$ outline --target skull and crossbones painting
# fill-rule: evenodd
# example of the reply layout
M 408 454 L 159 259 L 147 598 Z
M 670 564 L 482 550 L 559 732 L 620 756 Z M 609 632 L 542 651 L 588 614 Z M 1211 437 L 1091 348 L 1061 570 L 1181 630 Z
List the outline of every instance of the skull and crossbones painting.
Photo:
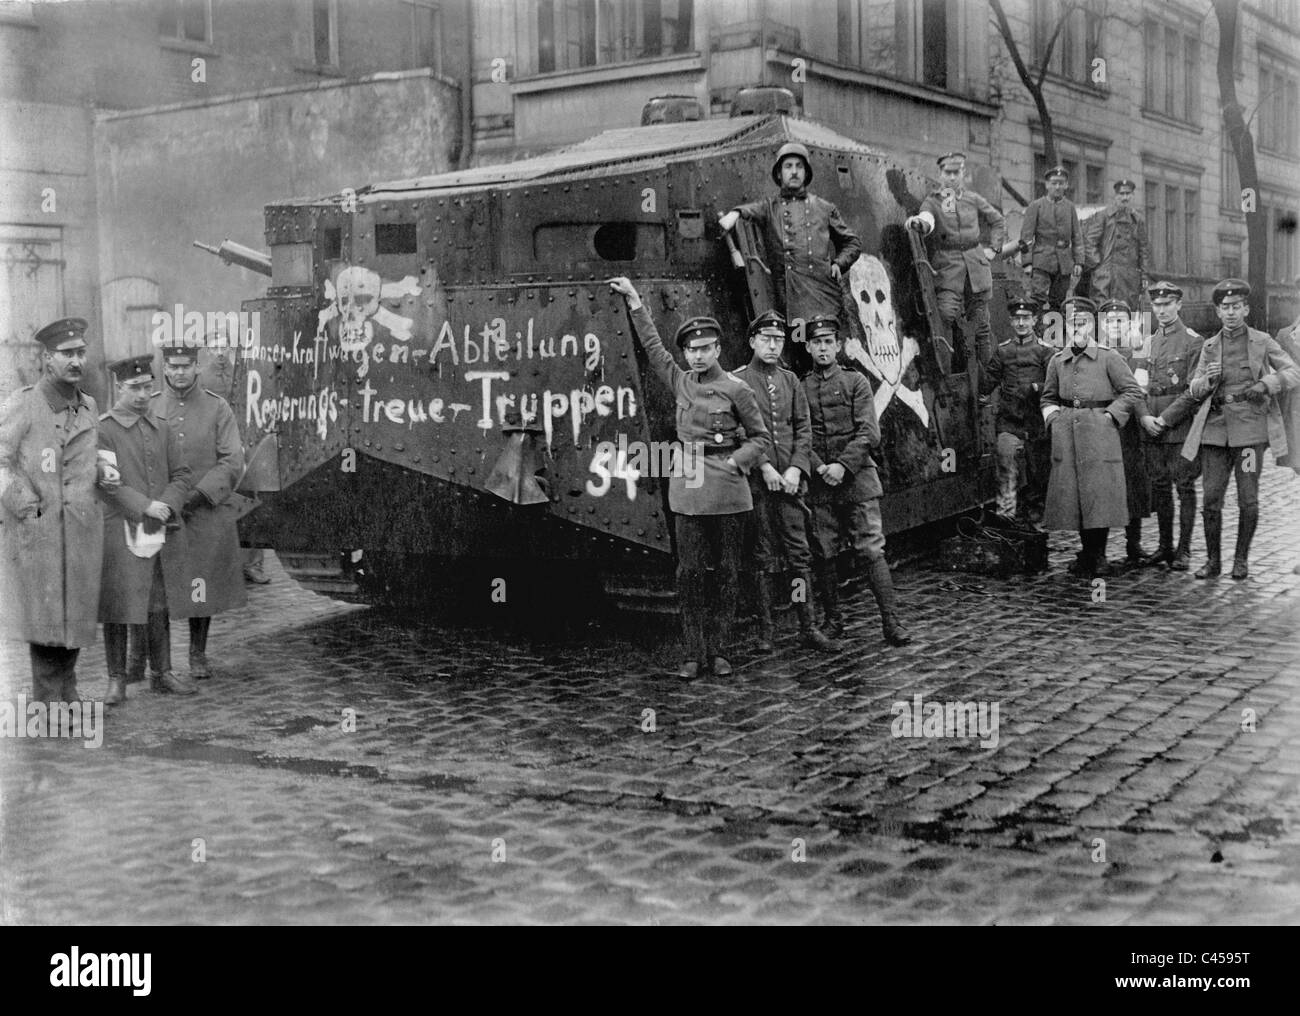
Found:
M 846 355 L 861 365 L 877 381 L 874 402 L 878 419 L 895 396 L 912 410 L 925 426 L 929 428 L 929 413 L 919 388 L 909 387 L 906 381 L 912 363 L 920 351 L 918 340 L 910 337 L 899 338 L 896 315 L 892 301 L 892 284 L 883 263 L 875 256 L 863 255 L 852 266 L 849 273 L 849 284 L 866 339 L 865 345 L 853 334 L 846 340 L 844 350 Z
M 331 323 L 337 332 L 340 348 L 344 354 L 354 354 L 367 348 L 374 338 L 374 325 L 378 324 L 388 331 L 395 340 L 405 342 L 411 340 L 413 320 L 383 306 L 383 300 L 395 301 L 420 294 L 421 288 L 412 275 L 394 283 L 384 283 L 377 272 L 361 266 L 346 266 L 340 269 L 332 282 L 327 279 L 324 284 L 324 294 L 328 305 L 318 313 L 317 339 L 328 336 Z

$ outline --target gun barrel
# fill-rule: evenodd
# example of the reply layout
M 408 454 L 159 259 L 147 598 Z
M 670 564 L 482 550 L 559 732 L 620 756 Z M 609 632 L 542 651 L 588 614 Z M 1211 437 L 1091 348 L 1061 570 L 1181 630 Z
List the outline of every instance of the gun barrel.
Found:
M 219 257 L 225 264 L 235 264 L 269 277 L 272 275 L 272 264 L 270 256 L 259 251 L 226 239 L 216 248 L 195 240 L 192 245 Z

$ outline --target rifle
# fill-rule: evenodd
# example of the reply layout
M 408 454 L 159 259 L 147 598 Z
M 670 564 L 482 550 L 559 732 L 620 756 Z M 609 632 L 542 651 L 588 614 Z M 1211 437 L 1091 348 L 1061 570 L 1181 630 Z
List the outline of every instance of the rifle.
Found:
M 950 375 L 952 371 L 953 345 L 939 311 L 935 294 L 935 272 L 928 259 L 922 239 L 918 231 L 909 227 L 903 227 L 908 236 L 917 275 L 921 307 L 930 329 L 932 347 L 938 367 L 944 376 Z

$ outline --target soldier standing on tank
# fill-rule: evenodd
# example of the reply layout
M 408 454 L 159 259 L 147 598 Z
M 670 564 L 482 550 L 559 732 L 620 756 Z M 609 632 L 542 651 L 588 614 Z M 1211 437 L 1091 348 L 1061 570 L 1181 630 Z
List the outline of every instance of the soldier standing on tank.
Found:
M 844 631 L 839 609 L 837 561 L 841 542 L 849 544 L 855 570 L 863 570 L 878 604 L 885 642 L 899 647 L 912 641 L 899 618 L 896 595 L 887 561 L 880 504 L 883 491 L 871 450 L 881 441 L 871 385 L 860 372 L 844 369 L 836 362 L 842 346 L 837 320 L 829 318 L 815 319 L 808 324 L 808 344 L 814 367 L 802 381 L 810 410 L 812 437 L 810 491 L 814 523 L 812 544 L 817 593 L 825 612 L 825 629 L 837 637 Z
M 1288 447 L 1277 396 L 1300 385 L 1300 368 L 1273 338 L 1246 325 L 1251 289 L 1245 281 L 1231 277 L 1215 285 L 1211 296 L 1223 328 L 1205 342 L 1188 390 L 1157 418 L 1158 425 L 1172 426 L 1192 412 L 1192 406 L 1199 402 L 1182 453 L 1189 458 L 1200 448 L 1204 498 L 1203 514 L 1207 549 L 1207 563 L 1194 574 L 1197 579 L 1217 578 L 1221 573 L 1220 552 L 1223 502 L 1230 476 L 1235 476 L 1239 515 L 1232 579 L 1247 579 L 1249 551 L 1257 525 L 1259 511 L 1258 488 L 1264 452 L 1271 446 L 1276 458 L 1287 454 Z
M 185 346 L 164 347 L 163 352 L 165 382 L 161 392 L 154 395 L 154 410 L 176 434 L 183 462 L 193 471 L 193 489 L 184 506 L 187 550 L 185 592 L 190 601 L 189 620 L 189 667 L 192 678 L 206 679 L 212 676 L 205 649 L 212 618 L 216 614 L 244 606 L 246 597 L 235 511 L 229 499 L 244 471 L 243 449 L 234 414 L 225 399 L 197 384 L 197 349 Z
M 728 643 L 739 590 L 739 568 L 746 521 L 754 505 L 746 474 L 772 451 L 768 434 L 751 388 L 719 367 L 721 328 L 713 318 L 697 317 L 684 322 L 677 331 L 676 344 L 683 349 L 689 370 L 683 370 L 664 347 L 652 319 L 629 278 L 610 279 L 610 288 L 624 296 L 636 336 L 640 339 L 651 365 L 676 398 L 676 429 L 683 456 L 701 454 L 700 484 L 694 486 L 683 474 L 669 477 L 669 505 L 674 514 L 677 555 L 677 581 L 687 658 L 677 675 L 689 679 L 710 666 L 717 677 L 732 674 L 732 666 L 720 652 Z
M 120 488 L 104 494 L 104 549 L 99 618 L 103 625 L 108 678 L 105 705 L 118 705 L 126 700 L 128 639 L 131 628 L 147 642 L 153 690 L 184 695 L 193 694 L 194 686 L 171 670 L 169 615 L 185 616 L 190 605 L 182 587 L 186 537 L 178 524 L 167 534 L 166 524 L 179 521 L 181 509 L 190 490 L 191 471 L 182 460 L 176 437 L 150 409 L 153 375 L 152 354 L 123 359 L 109 366 L 118 384 L 114 408 L 100 417 L 99 448 L 113 457 L 122 477 Z M 144 534 L 165 532 L 164 544 L 146 555 L 134 544 L 141 529 Z
M 1044 311 L 1059 307 L 1070 284 L 1076 283 L 1081 276 L 1085 253 L 1083 235 L 1075 205 L 1064 196 L 1069 180 L 1069 173 L 1062 166 L 1054 166 L 1044 174 L 1047 194 L 1030 202 L 1025 211 L 1021 232 L 1022 261 L 1029 286 L 1029 295 Z
M 936 301 L 941 318 L 951 334 L 957 320 L 964 314 L 973 322 L 980 365 L 988 363 L 993 348 L 988 304 L 993 285 L 991 266 L 1005 240 L 1005 221 L 1000 211 L 977 192 L 965 190 L 965 153 L 951 152 L 937 159 L 943 187 L 925 198 L 917 215 L 908 218 L 906 224 L 926 236 L 927 251 L 936 277 Z M 981 244 L 981 233 L 986 226 L 991 232 L 989 245 Z
M 1176 426 L 1162 427 L 1156 419 L 1187 390 L 1192 375 L 1199 361 L 1204 339 L 1184 324 L 1180 317 L 1183 290 L 1171 282 L 1160 281 L 1148 290 L 1156 325 L 1155 331 L 1147 340 L 1148 349 L 1146 398 L 1141 420 L 1144 433 L 1144 454 L 1154 508 L 1157 516 L 1160 542 L 1151 564 L 1167 563 L 1171 570 L 1188 571 L 1190 564 L 1190 548 L 1195 526 L 1197 495 L 1195 482 L 1200 473 L 1200 455 L 1189 461 L 1180 452 L 1192 422 L 1188 419 Z M 1179 494 L 1179 538 L 1176 548 L 1173 541 L 1173 489 Z
M 1118 350 L 1102 348 L 1095 341 L 1095 304 L 1089 299 L 1076 297 L 1066 301 L 1064 309 L 1067 345 L 1050 359 L 1040 402 L 1052 445 L 1052 466 L 1043 526 L 1049 530 L 1079 530 L 1081 548 L 1069 573 L 1086 577 L 1111 575 L 1112 571 L 1105 558 L 1109 527 L 1127 525 L 1129 516 L 1119 432 L 1142 397 L 1142 391 Z
M 1146 271 L 1152 260 L 1146 225 L 1141 214 L 1131 206 L 1136 184 L 1132 180 L 1122 179 L 1114 183 L 1115 202 L 1089 219 L 1084 227 L 1085 262 L 1092 267 L 1091 292 L 1095 299 L 1121 299 L 1135 310 L 1146 282 Z
M 996 390 L 999 394 L 996 416 L 998 488 L 997 513 L 1010 521 L 1019 513 L 1032 522 L 1041 521 L 1050 467 L 1050 442 L 1045 432 L 1039 402 L 1048 363 L 1054 352 L 1051 346 L 1037 336 L 1034 330 L 1036 303 L 1028 298 L 1016 297 L 1007 302 L 1014 337 L 999 344 L 981 378 L 981 390 L 986 396 Z M 1025 495 L 1023 501 L 1019 499 L 1022 457 Z
M 722 230 L 730 230 L 741 216 L 760 226 L 773 279 L 777 307 L 792 327 L 818 316 L 843 317 L 841 281 L 862 252 L 861 242 L 834 204 L 808 192 L 813 176 L 809 152 L 803 144 L 787 143 L 778 150 L 770 175 L 780 189 L 779 194 L 738 206 L 718 218 Z
M 97 457 L 97 413 L 94 399 L 79 389 L 84 373 L 87 321 L 70 317 L 43 326 L 33 338 L 43 347 L 43 374 L 39 381 L 12 394 L 0 410 L 0 611 L 6 636 L 29 643 L 33 702 L 79 702 L 75 667 L 80 649 L 94 643 L 103 543 L 102 511 L 95 488 L 108 489 L 120 481 L 117 471 Z
M 773 650 L 772 584 L 781 573 L 783 556 L 791 578 L 790 595 L 798 619 L 802 644 L 826 652 L 837 652 L 841 647 L 816 627 L 811 600 L 813 594 L 812 561 L 807 532 L 809 510 L 803 500 L 810 472 L 811 430 L 808 403 L 798 377 L 778 364 L 786 339 L 786 322 L 776 311 L 767 311 L 750 324 L 749 341 L 754 355 L 749 363 L 733 370 L 733 374 L 752 389 L 770 437 L 770 446 L 748 475 L 753 501 L 752 528 L 760 634 L 758 648 L 766 653 Z

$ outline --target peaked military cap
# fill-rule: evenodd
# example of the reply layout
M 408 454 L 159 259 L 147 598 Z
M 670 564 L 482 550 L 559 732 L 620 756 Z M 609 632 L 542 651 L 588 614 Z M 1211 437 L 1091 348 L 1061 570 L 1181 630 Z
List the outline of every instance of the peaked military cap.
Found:
M 1097 311 L 1097 306 L 1094 301 L 1086 297 L 1075 296 L 1064 301 L 1062 305 L 1062 312 L 1065 317 L 1080 313 L 1094 315 Z
M 1043 176 L 1044 180 L 1048 180 L 1059 177 L 1069 180 L 1069 173 L 1063 166 L 1057 165 L 1046 170 Z
M 181 344 L 167 344 L 162 347 L 163 364 L 167 364 L 169 360 L 181 358 L 194 362 L 198 360 L 198 349 L 193 346 Z
M 784 337 L 787 326 L 784 316 L 774 310 L 767 310 L 754 319 L 749 326 L 748 335 L 751 337 L 760 332 L 779 331 Z
M 1211 296 L 1212 302 L 1215 306 L 1219 306 L 1226 298 L 1238 296 L 1248 299 L 1252 290 L 1249 284 L 1243 280 L 1235 278 L 1229 278 L 1221 281 L 1213 288 Z
M 1136 185 L 1132 180 L 1126 179 L 1120 179 L 1113 184 L 1113 190 L 1117 193 L 1124 189 L 1131 191 L 1136 191 Z
M 808 340 L 820 335 L 829 333 L 839 338 L 839 322 L 836 317 L 829 315 L 817 315 L 805 322 L 805 335 Z
M 805 166 L 805 186 L 811 185 L 813 172 L 808 149 L 802 144 L 795 142 L 791 142 L 782 146 L 778 151 L 772 167 L 771 174 L 774 183 L 780 185 L 780 166 L 785 157 L 794 156 L 801 158 Z
M 152 379 L 154 375 L 153 354 L 143 354 L 118 360 L 109 365 L 109 369 L 119 383 L 125 383 L 145 379 Z
M 1153 300 L 1162 298 L 1171 297 L 1181 300 L 1184 294 L 1182 289 L 1177 285 L 1167 281 L 1160 281 L 1147 288 L 1147 293 L 1149 298 Z
M 68 347 L 85 346 L 84 335 L 89 323 L 84 319 L 75 317 L 57 320 L 42 327 L 34 336 L 34 340 L 44 346 L 48 351 L 53 352 Z
M 1008 312 L 1012 315 L 1022 311 L 1037 315 L 1040 309 L 1037 302 L 1027 297 L 1021 296 L 1009 299 L 1007 303 Z
M 944 164 L 951 160 L 957 160 L 957 165 L 953 168 L 960 168 L 964 165 L 967 158 L 966 153 L 955 151 L 942 155 L 936 160 L 937 164 L 941 170 L 949 168 Z
M 685 348 L 696 341 L 717 341 L 722 333 L 721 327 L 713 317 L 702 316 L 689 319 L 680 326 L 676 332 L 675 341 L 678 347 Z
M 1104 301 L 1098 309 L 1100 313 L 1106 313 L 1115 311 L 1119 311 L 1127 314 L 1131 313 L 1131 309 L 1129 305 L 1125 300 L 1118 298 L 1111 298 Z

